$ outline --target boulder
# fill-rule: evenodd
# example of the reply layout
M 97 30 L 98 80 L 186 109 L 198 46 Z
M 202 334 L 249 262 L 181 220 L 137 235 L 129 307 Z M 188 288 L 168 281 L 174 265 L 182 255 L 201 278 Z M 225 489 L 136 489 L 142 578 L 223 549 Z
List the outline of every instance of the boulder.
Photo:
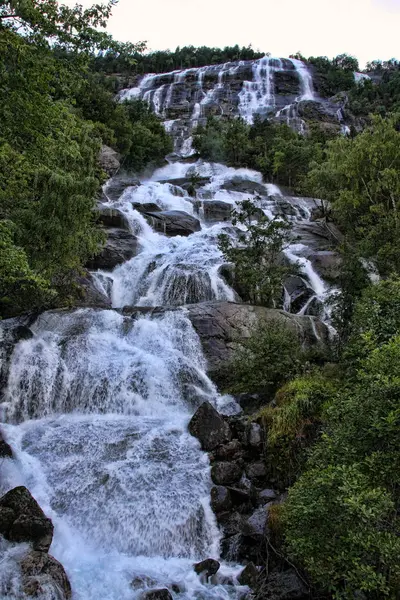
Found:
M 12 458 L 13 456 L 12 450 L 8 443 L 4 440 L 2 435 L 0 431 L 0 459 L 3 458 Z
M 266 477 L 267 473 L 267 469 L 265 464 L 262 460 L 257 462 L 251 463 L 246 465 L 246 474 L 250 481 L 255 482 Z
M 139 596 L 140 600 L 173 600 L 172 596 L 169 590 L 165 588 L 161 589 L 157 589 L 151 590 L 144 592 Z
M 111 300 L 103 293 L 96 288 L 92 276 L 88 272 L 83 276 L 79 276 L 76 280 L 79 287 L 79 293 L 80 297 L 76 300 L 75 305 L 78 306 L 102 308 L 106 309 L 111 308 Z
M 130 230 L 129 223 L 124 213 L 117 209 L 101 204 L 95 208 L 95 212 L 98 219 L 103 226 L 109 228 L 113 228 L 124 229 L 128 231 Z
M 205 221 L 210 222 L 214 222 L 229 221 L 231 217 L 231 214 L 233 207 L 231 203 L 215 200 L 203 200 L 201 203 L 201 207 L 203 212 Z
M 213 486 L 211 490 L 211 506 L 214 512 L 217 513 L 230 510 L 232 504 L 229 491 L 226 487 L 217 485 L 219 486 Z M 0 514 L 0 528 L 1 526 L 1 512 Z
M 271 572 L 263 586 L 263 596 L 272 600 L 307 600 L 310 596 L 309 591 L 305 585 L 293 569 L 282 571 L 276 569 Z
M 119 177 L 114 177 L 108 181 L 104 189 L 104 195 L 108 201 L 115 202 L 120 199 L 125 190 L 129 188 L 135 188 L 141 185 L 140 181 L 136 177 L 121 176 L 117 176 Z
M 119 160 L 120 156 L 117 152 L 108 146 L 104 145 L 101 148 L 98 159 L 101 168 L 110 176 L 112 176 L 116 174 L 120 168 L 120 164 Z
M 223 377 L 221 371 L 229 362 L 235 350 L 241 342 L 249 337 L 253 327 L 262 321 L 267 324 L 272 321 L 285 323 L 297 333 L 304 348 L 324 351 L 329 340 L 329 329 L 316 317 L 292 315 L 280 310 L 231 302 L 220 302 L 214 301 L 187 306 L 188 313 L 192 323 L 201 340 L 203 349 L 208 362 L 208 371 L 211 377 L 219 383 Z
M 105 246 L 99 254 L 91 259 L 86 265 L 87 269 L 94 270 L 100 269 L 103 270 L 112 270 L 117 266 L 129 260 L 136 255 L 138 243 L 137 237 L 123 229 L 113 228 L 107 230 L 107 241 Z
M 36 597 L 43 593 L 48 600 L 69 600 L 72 595 L 71 586 L 67 576 L 63 567 L 56 559 L 44 552 L 32 551 L 23 557 L 20 564 L 23 588 L 26 595 Z
M 145 213 L 145 217 L 156 231 L 163 233 L 168 236 L 187 236 L 201 229 L 200 221 L 196 218 L 183 211 L 173 210 L 168 211 L 162 211 Z
M 267 188 L 264 184 L 257 182 L 252 181 L 246 178 L 240 176 L 236 176 L 223 183 L 223 188 L 229 191 L 239 192 L 254 195 L 256 195 L 267 198 L 268 196 L 268 192 Z
M 234 439 L 229 442 L 218 447 L 215 453 L 215 457 L 219 460 L 230 460 L 241 457 L 243 453 L 243 449 L 241 444 L 238 439 Z
M 194 564 L 194 568 L 195 572 L 199 575 L 204 573 L 207 579 L 213 575 L 217 573 L 220 567 L 220 563 L 216 560 L 210 558 L 205 560 L 198 563 Z
M 47 518 L 42 510 L 27 488 L 21 486 L 8 491 L 0 500 L 0 521 L 4 537 L 10 541 L 19 542 L 29 542 L 33 544 L 33 548 L 42 552 L 47 552 L 51 544 L 53 535 L 53 526 L 51 520 Z
M 253 562 L 250 562 L 242 571 L 237 578 L 240 585 L 244 585 L 248 586 L 252 588 L 256 585 L 259 573 L 256 567 Z
M 155 203 L 149 202 L 144 203 L 136 202 L 132 202 L 132 207 L 136 210 L 141 213 L 146 213 L 161 212 L 162 209 Z
M 242 475 L 242 469 L 237 463 L 233 462 L 219 462 L 214 464 L 211 470 L 211 477 L 213 482 L 217 485 L 229 485 L 235 483 L 239 481 Z
M 250 517 L 243 521 L 241 532 L 244 536 L 255 538 L 257 539 L 261 537 L 265 536 L 268 530 L 268 508 L 263 506 L 264 507 L 257 508 Z
M 189 432 L 200 441 L 202 449 L 208 451 L 215 449 L 219 445 L 231 439 L 231 432 L 229 426 L 211 404 L 206 402 L 201 405 L 193 416 L 189 423 Z

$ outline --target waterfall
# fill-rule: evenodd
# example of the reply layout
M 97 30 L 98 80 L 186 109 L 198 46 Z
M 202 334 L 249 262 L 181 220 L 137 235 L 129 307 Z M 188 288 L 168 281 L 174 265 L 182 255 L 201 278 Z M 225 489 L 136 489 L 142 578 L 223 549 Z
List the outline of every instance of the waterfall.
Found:
M 310 101 L 315 101 L 315 95 L 314 95 L 312 78 L 311 74 L 306 66 L 302 61 L 295 59 L 290 59 L 296 70 L 298 74 L 300 80 L 301 86 L 301 95 L 299 100 Z
M 206 400 L 227 414 L 235 408 L 230 397 L 221 396 L 209 377 L 199 337 L 192 326 L 185 304 L 211 300 L 235 300 L 236 294 L 219 273 L 224 260 L 218 248 L 218 234 L 236 235 L 229 221 L 206 222 L 206 208 L 219 211 L 223 202 L 228 210 L 241 200 L 254 198 L 271 218 L 287 210 L 295 226 L 310 222 L 310 199 L 286 197 L 277 185 L 264 183 L 259 172 L 200 161 L 171 163 L 155 171 L 151 177 L 125 189 L 120 198 L 105 205 L 123 213 L 132 232 L 138 237 L 139 254 L 110 272 L 100 271 L 93 273 L 99 288 L 110 295 L 114 308 L 108 310 L 89 308 L 43 312 L 31 326 L 33 337 L 17 342 L 8 361 L 8 381 L 0 406 L 4 436 L 14 449 L 15 461 L 5 461 L 0 482 L 1 493 L 17 485 L 26 485 L 56 526 L 51 552 L 64 566 L 74 590 L 74 600 L 132 600 L 147 588 L 179 588 L 182 600 L 238 600 L 247 589 L 225 583 L 235 581 L 241 565 L 223 563 L 213 585 L 204 583 L 193 570 L 193 562 L 210 557 L 219 558 L 220 533 L 210 506 L 211 479 L 208 456 L 200 450 L 199 442 L 188 434 L 187 425 L 196 408 Z M 153 230 L 145 206 L 161 213 L 170 211 L 200 220 L 200 230 L 185 236 L 168 237 Z M 300 263 L 303 275 L 320 299 L 330 291 L 307 259 L 307 246 L 298 242 L 289 245 L 287 258 Z M 0 566 L 0 591 L 5 586 L 16 559 L 15 546 L 4 543 L 4 559 Z M 185 187 L 194 173 L 201 177 L 196 198 L 190 197 Z M 290 300 L 286 295 L 285 308 L 290 309 Z M 3 322 L 0 329 L 5 331 L 10 324 Z M 140 307 L 121 310 L 125 305 Z M 164 86 L 163 98 L 170 91 Z M 226 75 L 218 75 L 220 84 Z

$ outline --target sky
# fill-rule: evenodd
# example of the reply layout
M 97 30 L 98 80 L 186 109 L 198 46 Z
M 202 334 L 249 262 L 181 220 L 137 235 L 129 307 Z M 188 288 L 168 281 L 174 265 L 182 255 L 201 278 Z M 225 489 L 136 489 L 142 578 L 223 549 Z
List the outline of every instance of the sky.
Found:
M 113 16 L 109 22 L 108 31 L 119 41 L 147 41 L 149 50 L 174 49 L 178 46 L 191 45 L 198 46 L 202 45 L 222 47 L 228 45 L 251 45 L 256 49 L 270 53 L 274 56 L 284 57 L 299 51 L 306 57 L 323 55 L 330 58 L 342 53 L 352 54 L 358 58 L 362 67 L 368 60 L 379 59 L 400 58 L 400 0 L 119 0 L 119 4 L 113 9 Z M 95 0 L 79 0 L 85 6 L 90 6 Z M 63 3 L 74 4 L 72 0 Z

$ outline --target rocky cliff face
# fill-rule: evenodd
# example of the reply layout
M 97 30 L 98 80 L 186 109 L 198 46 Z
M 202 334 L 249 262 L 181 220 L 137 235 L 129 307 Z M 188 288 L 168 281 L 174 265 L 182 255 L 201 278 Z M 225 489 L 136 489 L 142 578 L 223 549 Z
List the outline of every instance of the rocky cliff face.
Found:
M 197 125 L 205 122 L 208 116 L 213 115 L 221 117 L 240 116 L 251 124 L 255 115 L 276 119 L 280 122 L 284 122 L 303 133 L 307 128 L 307 121 L 314 120 L 329 123 L 339 131 L 345 131 L 345 121 L 343 109 L 344 98 L 328 100 L 319 97 L 312 73 L 300 60 L 265 57 L 256 61 L 242 61 L 189 69 L 167 73 L 146 75 L 132 87 L 122 90 L 120 96 L 121 101 L 136 98 L 140 98 L 147 101 L 156 114 L 163 118 L 167 131 L 171 132 L 175 140 L 175 152 L 181 156 L 188 156 L 192 154 L 191 136 Z

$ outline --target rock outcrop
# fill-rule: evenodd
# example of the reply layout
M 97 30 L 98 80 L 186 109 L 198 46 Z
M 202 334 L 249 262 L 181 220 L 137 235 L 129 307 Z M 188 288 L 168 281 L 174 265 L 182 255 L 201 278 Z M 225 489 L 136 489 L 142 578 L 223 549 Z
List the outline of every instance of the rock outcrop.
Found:
M 48 554 L 53 535 L 53 525 L 26 487 L 21 486 L 8 491 L 0 500 L 0 534 L 9 541 L 19 543 L 27 543 L 31 545 L 31 549 L 24 553 L 18 560 L 18 566 L 21 578 L 21 587 L 25 595 L 29 597 L 35 597 L 43 595 L 49 600 L 70 600 L 72 593 L 70 583 L 63 567 L 57 560 Z
M 138 244 L 137 237 L 124 229 L 116 228 L 111 228 L 107 230 L 107 240 L 105 245 L 101 252 L 90 260 L 86 265 L 87 269 L 94 270 L 100 269 L 103 270 L 112 270 L 117 266 L 129 260 L 136 255 Z
M 119 161 L 120 155 L 114 150 L 108 146 L 103 145 L 100 151 L 99 158 L 99 163 L 101 168 L 110 176 L 115 175 L 118 171 L 120 167 L 120 163 Z
M 173 210 L 168 211 L 162 211 L 145 213 L 146 218 L 155 230 L 169 236 L 187 236 L 201 229 L 200 221 L 196 218 L 183 211 Z
M 280 310 L 270 309 L 264 307 L 228 302 L 207 302 L 188 306 L 188 312 L 192 323 L 201 340 L 204 352 L 208 362 L 210 376 L 218 381 L 218 374 L 220 369 L 229 362 L 235 350 L 242 341 L 250 336 L 252 328 L 262 321 L 267 324 L 273 321 L 279 321 L 285 323 L 298 333 L 300 341 L 305 347 L 323 349 L 329 338 L 328 328 L 318 319 L 314 317 L 293 315 Z

